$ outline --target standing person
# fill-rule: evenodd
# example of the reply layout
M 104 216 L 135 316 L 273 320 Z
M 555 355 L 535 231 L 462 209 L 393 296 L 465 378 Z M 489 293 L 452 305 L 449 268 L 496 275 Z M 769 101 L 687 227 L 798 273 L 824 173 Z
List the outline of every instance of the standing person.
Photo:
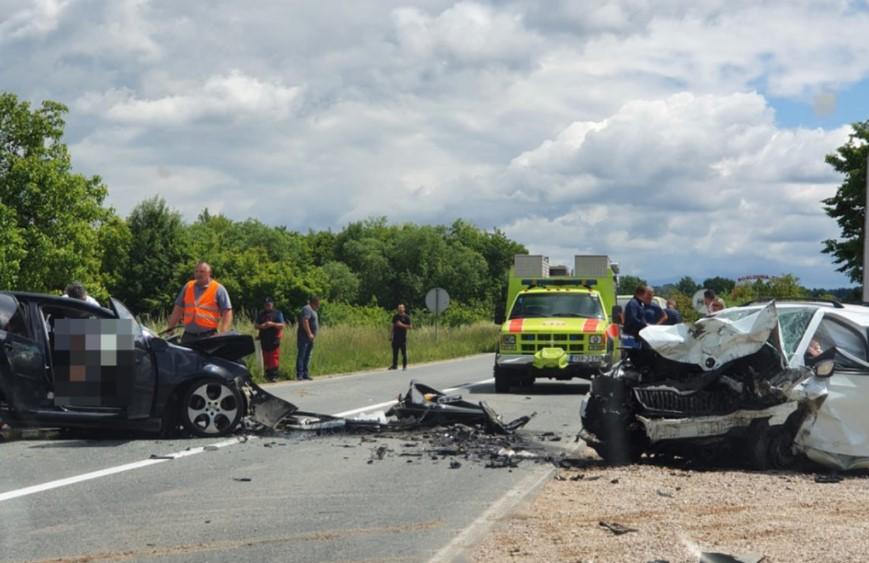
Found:
M 310 361 L 315 338 L 318 331 L 318 310 L 320 306 L 320 299 L 316 296 L 312 296 L 300 312 L 298 322 L 297 343 L 296 380 L 311 380 L 309 373 Z
M 647 295 L 644 299 L 645 309 L 644 314 L 647 324 L 652 325 L 656 325 L 667 324 L 668 318 L 665 309 L 656 303 L 653 298 L 655 293 L 650 288 Z
M 638 337 L 640 330 L 648 325 L 645 316 L 646 303 L 651 301 L 651 290 L 646 286 L 638 286 L 635 290 L 633 297 L 626 305 L 624 311 L 624 321 L 623 332 L 634 337 Z
M 665 324 L 672 325 L 678 324 L 683 322 L 681 314 L 678 310 L 675 301 L 671 299 L 668 299 L 664 310 L 667 316 L 667 320 Z
M 717 296 L 714 290 L 708 289 L 704 291 L 704 303 L 706 307 L 708 316 L 724 309 L 726 305 L 724 301 L 721 297 Z
M 100 306 L 99 302 L 88 294 L 82 282 L 74 281 L 67 286 L 63 297 L 68 298 L 72 298 L 81 300 L 93 305 Z
M 231 328 L 233 316 L 232 307 L 228 293 L 222 284 L 212 278 L 212 269 L 207 262 L 201 261 L 196 266 L 194 272 L 194 278 L 184 285 L 177 296 L 168 323 L 169 328 L 173 328 L 183 321 L 185 330 L 180 343 L 185 344 L 223 332 L 227 331 Z
M 389 369 L 393 370 L 397 369 L 398 352 L 401 351 L 403 363 L 403 370 L 407 370 L 407 331 L 413 328 L 410 316 L 406 314 L 405 304 L 399 304 L 392 319 L 391 339 L 392 343 L 392 351 L 393 355 L 392 364 Z
M 255 328 L 259 331 L 258 338 L 261 344 L 263 363 L 265 370 L 265 376 L 268 381 L 275 382 L 278 378 L 280 343 L 283 329 L 285 325 L 284 314 L 279 310 L 275 309 L 272 298 L 268 297 L 264 302 L 264 309 L 257 314 Z

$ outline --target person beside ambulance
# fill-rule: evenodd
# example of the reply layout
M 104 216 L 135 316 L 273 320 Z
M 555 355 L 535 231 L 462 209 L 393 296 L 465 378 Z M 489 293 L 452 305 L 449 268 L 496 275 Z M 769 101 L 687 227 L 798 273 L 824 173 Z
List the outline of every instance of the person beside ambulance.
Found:
M 207 262 L 201 261 L 196 266 L 193 279 L 184 285 L 176 298 L 168 323 L 170 329 L 183 322 L 184 332 L 180 343 L 185 344 L 223 332 L 230 331 L 233 318 L 231 300 L 224 286 L 212 278 L 212 269 Z

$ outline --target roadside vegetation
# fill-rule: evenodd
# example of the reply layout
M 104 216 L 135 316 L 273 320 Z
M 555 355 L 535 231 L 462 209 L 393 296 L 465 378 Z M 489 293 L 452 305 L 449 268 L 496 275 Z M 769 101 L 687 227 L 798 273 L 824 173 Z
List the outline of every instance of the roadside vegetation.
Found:
M 391 364 L 392 356 L 389 327 L 391 318 L 384 310 L 369 308 L 350 320 L 346 310 L 341 324 L 324 324 L 317 335 L 310 371 L 312 376 L 381 369 L 385 369 Z M 490 321 L 456 322 L 461 313 L 455 310 L 452 316 L 444 315 L 435 328 L 433 318 L 423 312 L 418 320 L 414 318 L 414 329 L 408 334 L 408 359 L 410 365 L 495 351 L 499 327 Z M 296 326 L 291 326 L 283 331 L 280 352 L 280 380 L 295 379 L 296 343 Z M 234 320 L 234 329 L 240 333 L 256 336 L 253 319 L 241 314 Z M 256 382 L 263 382 L 263 372 L 258 356 L 252 355 L 245 359 Z M 155 331 L 166 329 L 165 317 L 151 320 L 145 318 L 145 324 Z

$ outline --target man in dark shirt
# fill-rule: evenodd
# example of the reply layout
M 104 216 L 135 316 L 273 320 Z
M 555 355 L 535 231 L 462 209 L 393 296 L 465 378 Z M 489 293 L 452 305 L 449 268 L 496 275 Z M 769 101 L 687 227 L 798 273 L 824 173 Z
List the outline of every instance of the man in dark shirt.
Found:
M 273 382 L 277 380 L 279 367 L 279 354 L 280 342 L 285 322 L 282 312 L 274 308 L 273 299 L 266 298 L 263 310 L 257 315 L 255 327 L 259 331 L 258 338 L 260 340 L 266 380 Z
M 407 339 L 407 331 L 412 328 L 411 318 L 406 313 L 404 304 L 398 304 L 396 313 L 392 319 L 392 332 L 391 336 L 393 356 L 392 364 L 389 369 L 393 370 L 397 369 L 398 352 L 401 351 L 403 362 L 403 369 L 407 370 L 407 351 L 406 347 Z
M 636 339 L 636 346 L 627 351 L 628 358 L 637 366 L 648 365 L 652 356 L 647 343 L 639 336 L 639 332 L 648 325 L 645 315 L 647 306 L 652 302 L 652 289 L 646 286 L 638 286 L 634 292 L 634 296 L 625 306 L 623 333 L 631 336 Z
M 318 311 L 320 306 L 320 299 L 316 296 L 312 296 L 300 312 L 298 319 L 297 344 L 296 380 L 311 380 L 309 370 L 314 341 L 318 333 L 319 323 Z
M 671 325 L 682 323 L 683 321 L 681 314 L 676 307 L 676 303 L 671 299 L 667 299 L 667 306 L 664 310 L 667 316 L 666 324 Z
M 651 290 L 646 286 L 638 286 L 635 290 L 633 298 L 626 304 L 624 311 L 624 321 L 623 332 L 631 336 L 638 337 L 641 329 L 647 326 L 645 315 L 646 304 L 651 302 Z

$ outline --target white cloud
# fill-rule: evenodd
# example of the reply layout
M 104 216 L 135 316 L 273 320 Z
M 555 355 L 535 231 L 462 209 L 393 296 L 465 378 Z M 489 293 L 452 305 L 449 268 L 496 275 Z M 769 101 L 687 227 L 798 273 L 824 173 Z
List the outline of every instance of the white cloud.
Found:
M 210 77 L 201 84 L 194 84 L 189 90 L 168 93 L 152 99 L 140 99 L 128 90 L 110 90 L 104 93 L 88 93 L 80 99 L 77 105 L 81 109 L 105 114 L 111 121 L 156 125 L 180 125 L 207 118 L 255 118 L 263 120 L 272 120 L 284 118 L 291 112 L 300 91 L 300 87 L 288 87 L 278 83 L 270 83 L 248 76 L 234 69 L 230 74 Z
M 112 203 L 124 214 L 145 197 L 159 193 L 191 219 L 206 205 L 240 219 L 251 215 L 296 229 L 341 227 L 344 222 L 379 214 L 403 220 L 448 223 L 460 215 L 488 228 L 500 226 L 535 250 L 566 258 L 579 251 L 611 253 L 627 267 L 655 280 L 683 270 L 698 277 L 779 268 L 831 286 L 845 282 L 819 251 L 821 239 L 837 235 L 836 223 L 824 216 L 819 203 L 840 181 L 822 159 L 846 138 L 845 128 L 786 128 L 775 110 L 776 96 L 810 109 L 813 99 L 828 103 L 843 87 L 869 78 L 869 15 L 864 4 L 842 0 L 781 2 L 668 0 L 434 1 L 374 0 L 341 8 L 314 3 L 258 2 L 255 9 L 227 0 L 198 3 L 82 1 L 0 2 L 2 7 L 0 84 L 15 85 L 16 93 L 30 100 L 55 99 L 69 104 L 68 135 L 75 167 L 106 178 Z
M 3 12 L 9 14 L 0 23 L 0 44 L 9 41 L 27 39 L 42 36 L 56 30 L 66 7 L 70 4 L 70 0 L 36 0 L 30 3 L 5 1 L 3 5 Z

